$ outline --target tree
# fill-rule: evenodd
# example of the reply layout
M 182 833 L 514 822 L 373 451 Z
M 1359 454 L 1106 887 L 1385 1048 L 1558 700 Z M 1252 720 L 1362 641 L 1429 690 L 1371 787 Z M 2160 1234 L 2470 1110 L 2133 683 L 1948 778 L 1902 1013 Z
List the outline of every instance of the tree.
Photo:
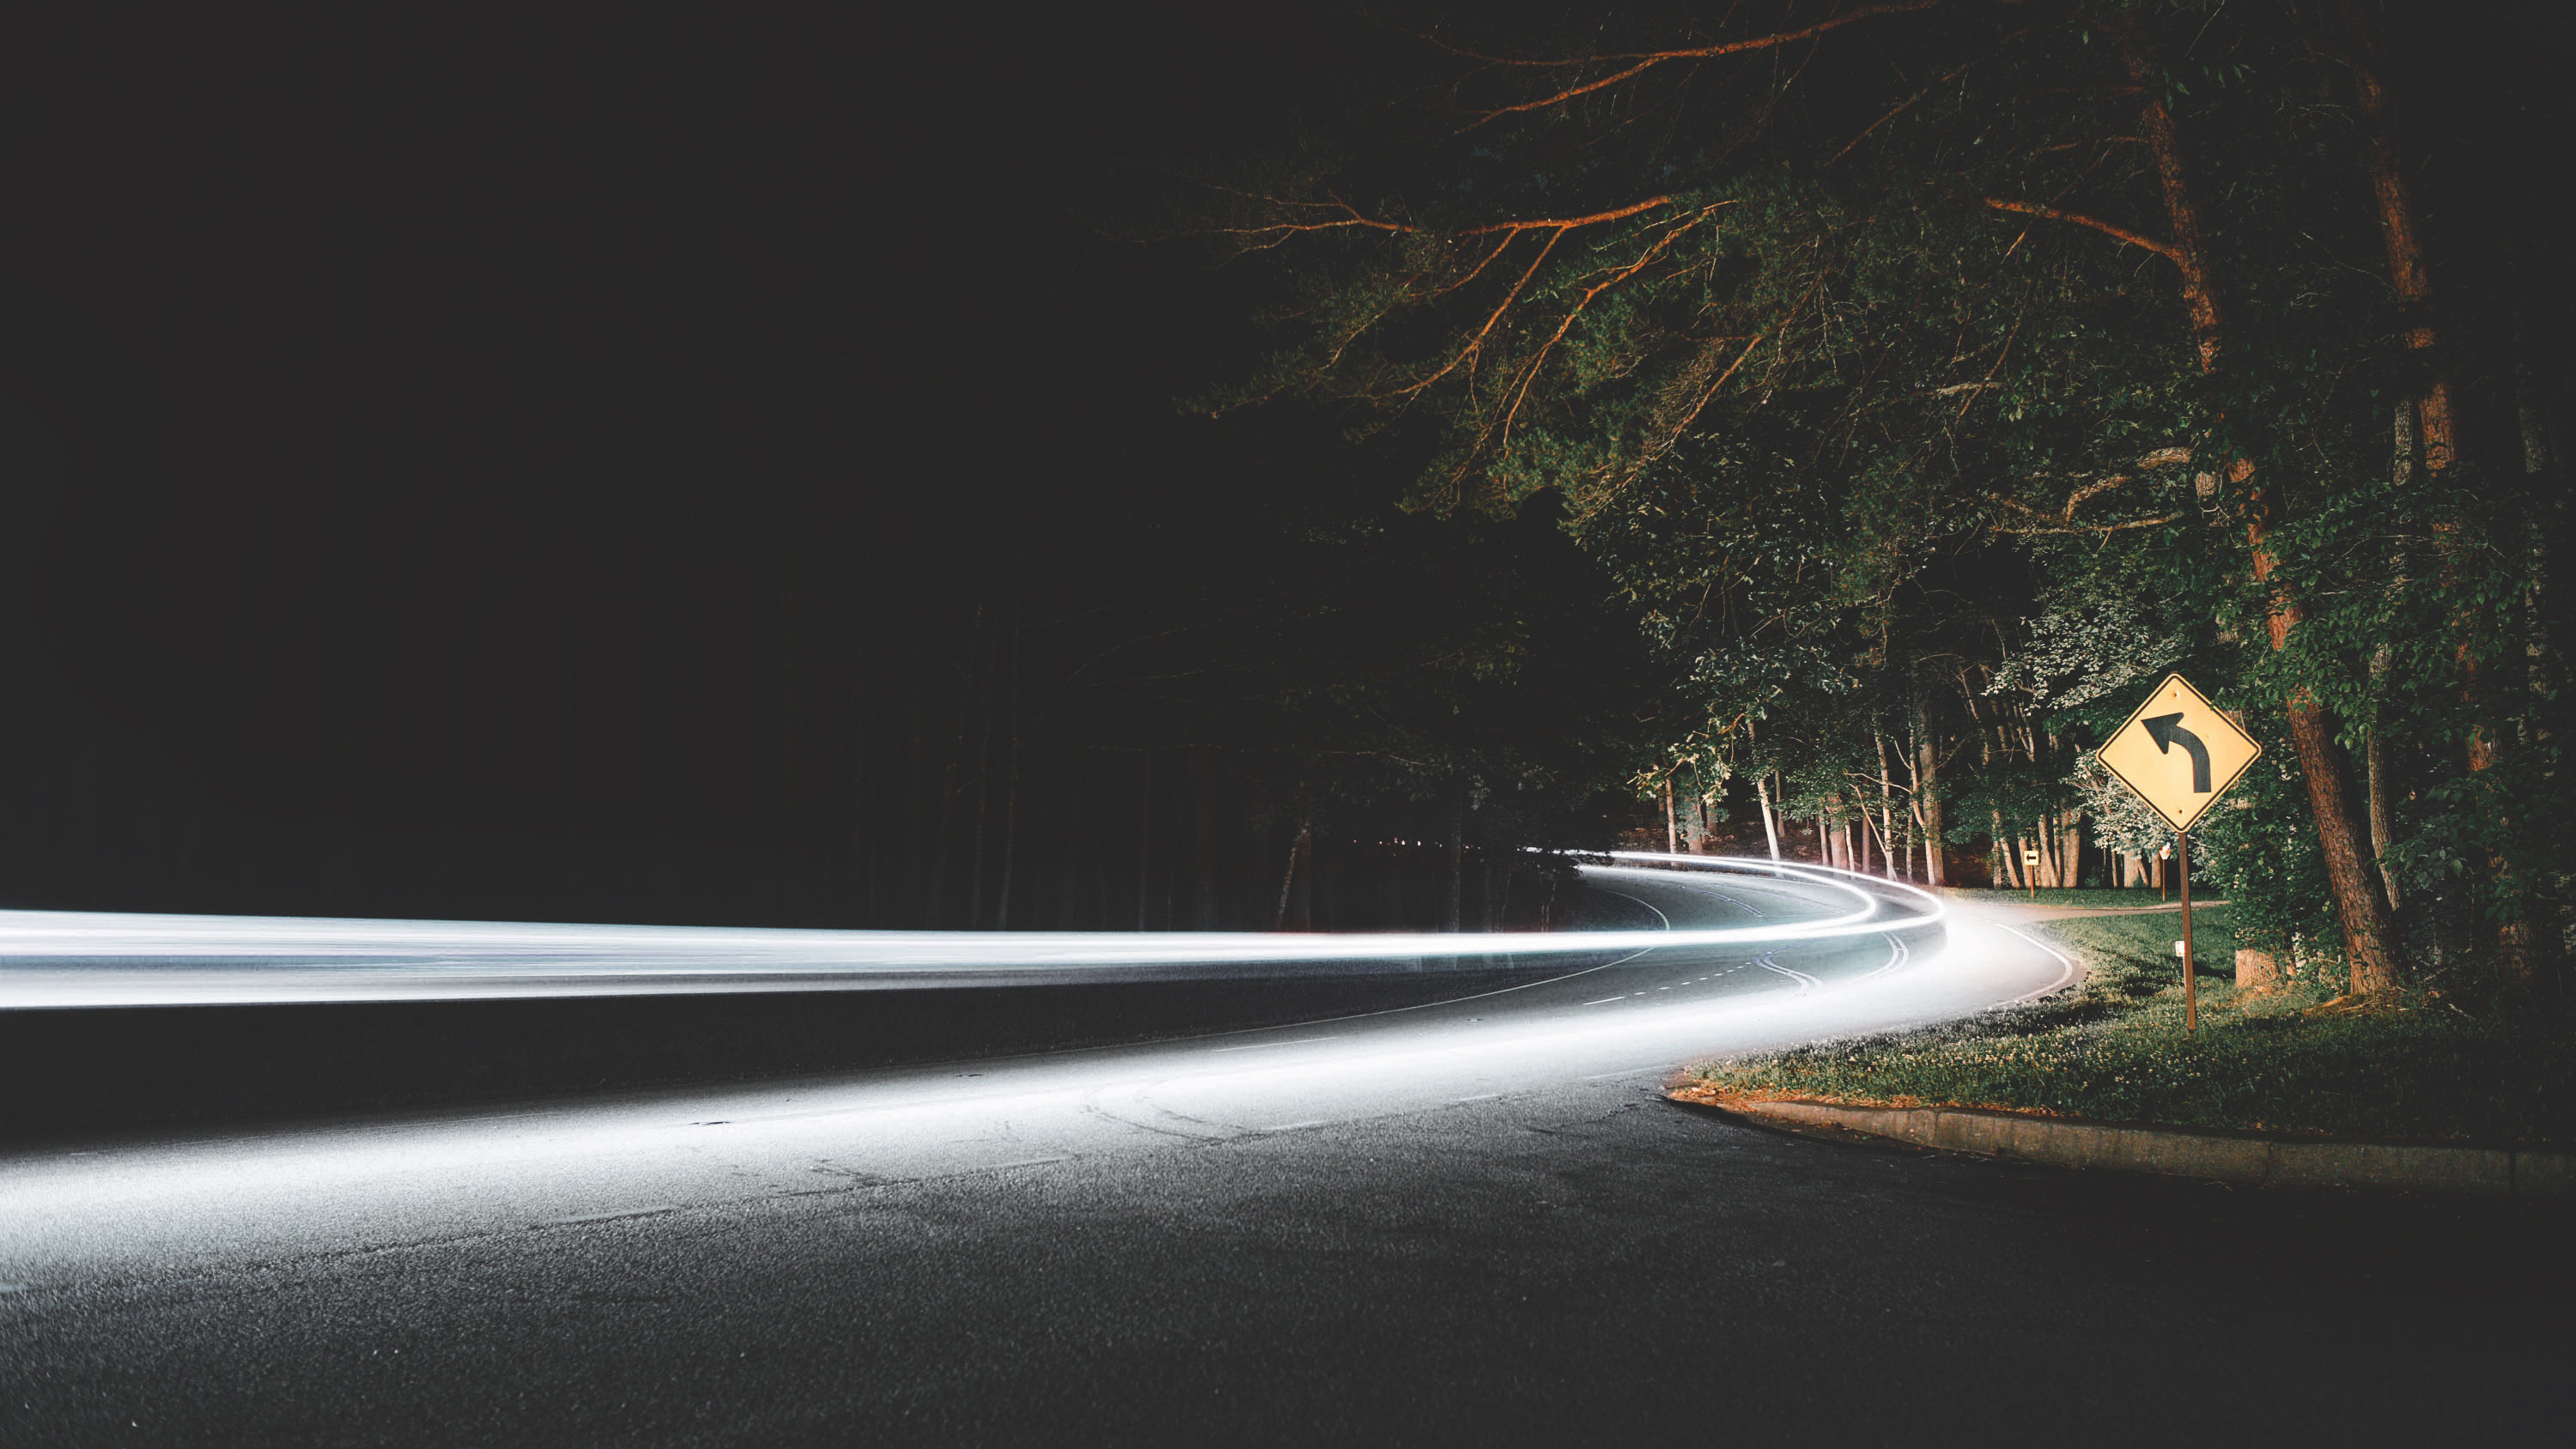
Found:
M 2004 773 L 2059 757 L 2023 790 L 2060 791 L 2088 723 L 2026 716 L 2018 750 L 1966 690 L 1925 684 L 2003 668 L 2013 621 L 2108 578 L 2154 579 L 2173 633 L 2228 697 L 2281 711 L 2356 991 L 2400 984 L 2396 929 L 2346 755 L 2373 719 L 2434 730 L 2439 681 L 2419 662 L 2370 684 L 2355 600 L 2442 594 L 2491 638 L 2514 612 L 2465 601 L 2515 596 L 2517 575 L 2416 569 L 2402 540 L 2429 501 L 2367 493 L 2386 386 L 2424 346 L 2357 277 L 2389 210 L 2369 211 L 2371 111 L 2316 104 L 2349 70 L 2345 16 L 2292 0 L 2254 6 L 2174 1 L 2034 6 L 1924 3 L 1738 6 L 1716 23 L 1644 12 L 1576 37 L 1542 14 L 1422 12 L 1409 27 L 1420 83 L 1412 120 L 1226 188 L 1201 229 L 1283 280 L 1271 360 L 1217 407 L 1294 394 L 1340 407 L 1359 429 L 1435 440 L 1408 496 L 1432 511 L 1502 509 L 1543 490 L 1564 496 L 1569 530 L 1606 560 L 1674 674 L 1669 749 L 1759 718 L 1772 738 L 1824 737 L 1850 701 L 1872 699 L 1849 772 L 1900 788 L 1873 755 L 1893 741 L 1929 835 L 1950 836 L 1948 760 Z M 2481 890 L 2511 917 L 2524 874 L 2496 855 Z M 2462 792 L 2457 772 L 2424 763 L 2434 799 Z M 2423 718 L 2371 703 L 2395 687 Z M 2002 830 L 2002 794 L 1987 789 L 1987 828 Z

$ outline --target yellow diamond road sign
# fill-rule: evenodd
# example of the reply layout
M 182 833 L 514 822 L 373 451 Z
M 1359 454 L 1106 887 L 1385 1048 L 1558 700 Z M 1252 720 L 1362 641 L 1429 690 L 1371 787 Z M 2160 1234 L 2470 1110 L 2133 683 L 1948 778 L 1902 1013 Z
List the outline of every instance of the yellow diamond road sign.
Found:
M 2261 754 L 2260 746 L 2177 673 L 2167 677 L 2097 752 L 2104 766 L 2178 832 L 2187 832 Z

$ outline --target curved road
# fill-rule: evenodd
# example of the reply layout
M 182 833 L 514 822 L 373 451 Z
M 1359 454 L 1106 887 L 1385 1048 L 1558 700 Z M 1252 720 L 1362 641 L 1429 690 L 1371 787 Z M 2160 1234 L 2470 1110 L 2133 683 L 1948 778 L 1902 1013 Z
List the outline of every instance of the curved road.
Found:
M 2060 1426 L 2106 1442 L 2509 1422 L 2547 1358 L 2524 1327 L 2476 1296 L 2342 1280 L 2284 1293 L 2280 1274 L 2220 1269 L 2283 1226 L 2286 1197 L 2245 1201 L 2183 1185 L 2088 1184 L 1984 1163 L 1823 1145 L 1751 1131 L 1662 1103 L 1656 1088 L 1684 1060 L 1959 1014 L 2066 984 L 2072 965 L 1999 921 L 1955 914 L 1942 925 L 1749 949 L 1652 949 L 1467 999 L 1254 1032 L 550 1106 L 23 1151 L 0 1159 L 0 1443 L 1601 1442 L 1613 1433 L 1916 1439 L 1972 1427 L 2025 1435 Z M 1604 867 L 1593 882 L 1642 921 L 1714 927 L 1846 910 L 1813 885 Z M 2140 1392 L 2134 1372 L 2183 1348 L 2218 1366 L 2263 1355 L 2261 1373 L 2179 1395 Z M 2422 1377 L 2344 1371 L 2330 1340 L 2406 1328 Z M 2389 1216 L 2502 1212 L 2488 1205 L 2365 1205 L 2295 1225 L 2309 1248 L 2345 1229 L 2382 1237 Z M 2483 1220 L 2437 1239 L 2492 1252 L 2522 1225 Z M 2563 1292 L 2564 1231 L 2558 1265 L 2522 1263 L 2512 1292 Z

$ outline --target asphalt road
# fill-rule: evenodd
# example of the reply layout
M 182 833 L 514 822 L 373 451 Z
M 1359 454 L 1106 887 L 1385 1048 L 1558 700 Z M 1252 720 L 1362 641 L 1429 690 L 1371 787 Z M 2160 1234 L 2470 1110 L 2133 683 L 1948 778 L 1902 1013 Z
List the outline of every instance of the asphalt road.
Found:
M 1987 919 L 1953 919 L 1948 944 L 1883 935 L 1749 953 L 1661 950 L 1471 1000 L 1193 1039 L 544 1104 L 25 1146 L 0 1158 L 0 1443 L 1518 1443 L 1690 1438 L 1912 1443 L 1949 1438 L 2422 1442 L 2497 1431 L 2565 1433 L 2576 1222 L 2507 1205 L 2252 1193 L 2038 1170 L 1777 1136 L 1662 1102 L 1658 1086 L 1688 1058 L 1957 1013 L 2063 982 L 2066 962 Z M 1801 887 L 1619 871 L 1596 881 L 1681 924 L 1818 911 Z

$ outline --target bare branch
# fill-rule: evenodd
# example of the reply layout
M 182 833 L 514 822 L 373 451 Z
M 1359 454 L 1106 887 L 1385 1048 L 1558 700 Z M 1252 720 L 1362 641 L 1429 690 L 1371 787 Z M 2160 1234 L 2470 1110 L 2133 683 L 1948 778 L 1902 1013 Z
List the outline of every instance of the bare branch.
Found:
M 1498 232 L 1546 229 L 1567 230 L 1623 219 L 1654 208 L 1671 204 L 1673 198 L 1667 194 L 1616 209 L 1570 218 L 1507 221 L 1465 229 L 1454 234 L 1462 236 L 1486 235 Z
M 1888 14 L 1926 10 L 1937 6 L 1942 0 L 1890 0 L 1886 3 L 1871 5 L 1795 30 L 1686 49 L 1586 57 L 1557 61 L 1518 61 L 1482 56 L 1474 57 L 1491 63 L 1545 67 L 1558 67 L 1603 62 L 1634 62 L 1607 76 L 1566 88 L 1540 99 L 1501 107 L 1486 113 L 1463 130 L 1470 130 L 1503 116 L 1548 108 L 1619 83 L 1667 62 L 1711 58 L 1786 45 L 1857 22 Z
M 1823 165 L 1830 167 L 1837 163 L 1857 147 L 1881 126 L 1894 119 L 1940 86 L 1957 78 L 1976 63 L 1972 60 L 1933 80 L 1862 129 L 1857 135 Z
M 2032 202 L 1989 197 L 1981 199 L 1983 205 L 2000 211 L 2036 216 L 2090 228 L 2128 244 L 2151 251 L 2181 265 L 2183 258 L 2177 247 L 2107 221 Z

